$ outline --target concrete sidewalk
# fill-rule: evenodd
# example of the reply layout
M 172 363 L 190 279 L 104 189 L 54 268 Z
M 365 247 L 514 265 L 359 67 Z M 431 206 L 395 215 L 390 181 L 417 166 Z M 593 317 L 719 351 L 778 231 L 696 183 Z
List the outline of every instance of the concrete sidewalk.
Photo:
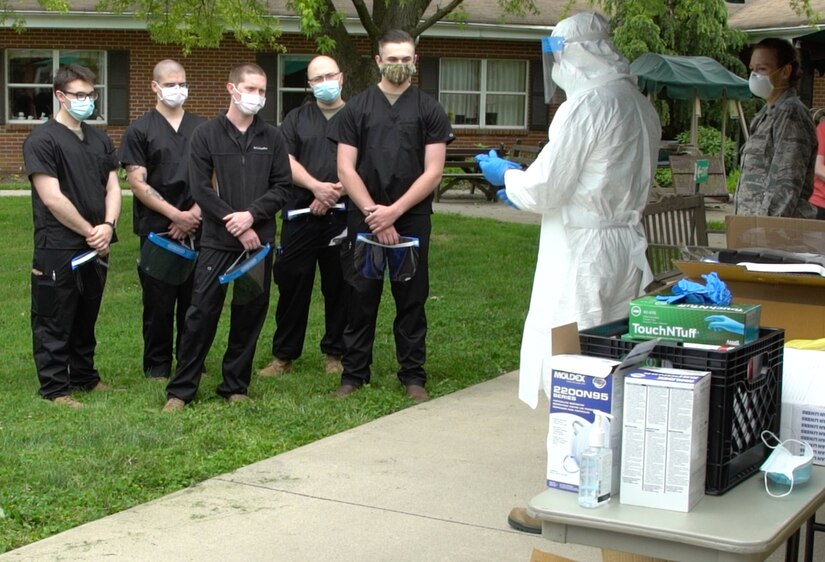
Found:
M 587 562 L 601 560 L 599 550 L 550 543 L 538 536 L 512 531 L 505 522 L 508 511 L 543 489 L 547 419 L 546 404 L 533 411 L 516 399 L 517 375 L 513 373 L 428 402 L 210 480 L 193 487 L 82 526 L 0 556 L 0 560 L 131 560 L 140 561 L 195 560 L 204 562 L 333 560 L 346 561 L 528 561 L 534 546 Z
M 516 400 L 517 376 L 515 372 L 411 408 L 224 475 L 154 501 L 87 524 L 0 556 L 0 561 L 85 561 L 96 560 L 233 562 L 326 560 L 362 562 L 503 561 L 528 562 L 533 547 L 583 562 L 600 562 L 601 552 L 589 547 L 552 543 L 537 536 L 512 531 L 506 524 L 507 511 L 543 489 L 547 417 L 544 399 L 535 412 Z M 825 560 L 825 538 L 819 537 L 814 560 Z M 785 555 L 781 547 L 767 561 L 780 562 Z M 825 520 L 825 508 L 819 512 L 819 521 Z

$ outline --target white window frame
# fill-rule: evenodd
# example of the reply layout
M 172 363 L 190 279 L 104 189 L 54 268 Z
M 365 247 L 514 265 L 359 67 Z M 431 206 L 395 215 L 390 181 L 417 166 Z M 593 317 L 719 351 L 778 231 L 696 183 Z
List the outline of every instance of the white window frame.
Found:
M 60 53 L 68 51 L 92 51 L 102 54 L 99 72 L 96 77 L 95 90 L 98 94 L 98 98 L 104 101 L 103 106 L 108 113 L 107 85 L 108 51 L 100 49 L 87 49 L 83 48 L 63 49 L 33 48 L 12 48 L 4 50 L 5 59 L 4 63 L 5 73 L 3 80 L 5 85 L 3 95 L 8 118 L 5 122 L 9 124 L 43 124 L 47 119 L 36 118 L 30 119 L 23 119 L 11 114 L 12 100 L 10 94 L 12 88 L 35 88 L 40 89 L 47 88 L 52 91 L 52 115 L 56 115 L 59 109 L 59 104 L 53 94 L 53 76 L 50 75 L 48 83 L 26 83 L 10 82 L 10 59 L 16 54 L 34 51 L 51 51 L 53 73 L 60 67 Z M 87 124 L 98 125 L 106 125 L 108 121 L 107 114 L 101 114 L 102 118 L 86 120 Z
M 306 61 L 307 65 L 313 59 L 315 55 L 311 54 L 295 54 L 286 54 L 278 56 L 278 83 L 277 106 L 276 114 L 277 118 L 277 123 L 280 125 L 282 121 L 283 109 L 283 93 L 301 93 L 306 94 L 310 91 L 305 79 L 303 88 L 284 86 L 284 70 L 285 66 L 288 61 Z
M 452 123 L 452 128 L 463 129 L 528 129 L 528 112 L 530 100 L 529 78 L 529 61 L 523 59 L 481 59 L 469 57 L 442 57 L 442 60 L 476 60 L 481 62 L 480 69 L 480 91 L 452 90 L 441 89 L 443 65 L 439 64 L 439 100 L 441 101 L 442 94 L 464 94 L 479 95 L 479 124 L 460 124 Z M 521 95 L 524 99 L 523 115 L 525 120 L 519 125 L 486 125 L 486 111 L 482 110 L 487 107 L 486 101 L 488 95 Z M 512 91 L 487 91 L 487 63 L 491 60 L 498 62 L 506 61 L 515 64 L 522 64 L 525 68 L 525 80 L 522 92 Z

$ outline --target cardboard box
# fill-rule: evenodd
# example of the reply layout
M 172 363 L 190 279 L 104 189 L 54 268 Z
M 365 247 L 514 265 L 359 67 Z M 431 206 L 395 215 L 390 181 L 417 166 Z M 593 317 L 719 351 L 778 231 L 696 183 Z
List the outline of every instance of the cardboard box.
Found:
M 581 455 L 589 446 L 589 435 L 596 417 L 595 410 L 612 415 L 612 422 L 603 416 L 601 423 L 613 452 L 613 469 L 612 494 L 618 494 L 621 441 L 621 417 L 624 373 L 639 364 L 655 346 L 657 340 L 638 345 L 622 362 L 597 357 L 569 354 L 554 355 L 550 361 L 552 370 L 549 400 L 549 428 L 547 440 L 547 487 L 578 493 L 579 475 L 579 462 Z
M 810 444 L 814 453 L 814 464 L 825 465 L 825 371 L 821 368 L 825 363 L 825 351 L 795 349 L 785 347 L 780 432 L 780 439 L 798 439 Z
M 704 496 L 706 475 L 711 373 L 676 369 L 642 369 L 630 371 L 625 378 L 624 414 L 622 425 L 621 482 L 620 503 L 625 504 L 687 512 Z
M 679 303 L 671 304 L 658 300 L 653 294 L 632 300 L 629 304 L 629 317 L 628 334 L 629 338 L 644 339 L 658 338 L 676 342 L 734 346 L 758 340 L 761 307 L 757 304 L 735 304 L 725 306 Z M 743 333 L 718 328 L 710 321 L 721 316 L 726 317 L 745 326 Z
M 817 339 L 825 336 L 825 277 L 802 274 L 749 272 L 743 267 L 737 265 L 676 261 L 675 265 L 689 278 L 701 281 L 701 275 L 714 271 L 726 282 L 732 292 L 736 303 L 758 303 L 762 305 L 761 326 L 785 329 L 787 339 Z M 726 221 L 727 247 L 732 249 L 765 248 L 807 253 L 825 254 L 825 221 L 774 217 L 727 216 Z

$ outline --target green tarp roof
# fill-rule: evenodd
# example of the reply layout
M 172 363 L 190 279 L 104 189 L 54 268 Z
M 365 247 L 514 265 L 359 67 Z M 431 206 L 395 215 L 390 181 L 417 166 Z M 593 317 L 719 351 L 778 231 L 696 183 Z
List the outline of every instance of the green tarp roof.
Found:
M 630 66 L 631 72 L 638 77 L 638 85 L 643 94 L 653 93 L 657 96 L 673 99 L 691 99 L 696 95 L 703 100 L 713 100 L 725 97 L 738 100 L 751 98 L 748 81 L 732 73 L 712 58 L 701 56 L 675 56 L 647 53 L 636 59 Z

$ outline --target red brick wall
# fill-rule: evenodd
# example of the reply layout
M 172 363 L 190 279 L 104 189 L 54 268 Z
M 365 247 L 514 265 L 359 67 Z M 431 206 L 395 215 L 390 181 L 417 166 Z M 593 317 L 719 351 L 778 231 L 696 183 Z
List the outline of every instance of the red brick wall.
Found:
M 137 118 L 154 105 L 155 99 L 150 87 L 152 69 L 158 60 L 170 57 L 181 62 L 187 70 L 187 79 L 190 84 L 190 100 L 186 103 L 189 110 L 210 118 L 227 106 L 228 98 L 224 87 L 230 67 L 237 62 L 255 60 L 255 53 L 242 47 L 232 39 L 227 39 L 219 49 L 195 49 L 187 58 L 182 55 L 179 48 L 152 43 L 145 32 L 112 30 L 51 30 L 33 29 L 19 35 L 8 29 L 0 29 L 0 44 L 6 48 L 20 48 L 128 50 L 130 54 L 130 73 L 129 96 L 130 120 Z M 501 58 L 536 59 L 540 54 L 537 42 L 499 41 L 484 41 L 482 49 L 479 41 L 458 39 L 421 39 L 417 52 L 422 56 L 439 56 Z M 7 125 L 0 125 L 0 177 L 23 172 L 21 145 L 34 125 Z M 534 142 L 546 139 L 546 131 L 528 132 L 520 129 L 479 131 L 459 130 L 457 144 L 470 146 L 479 143 L 487 145 L 508 144 L 519 138 Z M 314 53 L 314 43 L 298 35 L 285 35 L 281 40 L 290 53 Z M 103 126 L 118 147 L 125 126 Z M 368 41 L 359 40 L 363 52 L 369 52 Z
M 825 76 L 821 76 L 815 72 L 813 84 L 812 107 L 816 109 L 825 108 Z

